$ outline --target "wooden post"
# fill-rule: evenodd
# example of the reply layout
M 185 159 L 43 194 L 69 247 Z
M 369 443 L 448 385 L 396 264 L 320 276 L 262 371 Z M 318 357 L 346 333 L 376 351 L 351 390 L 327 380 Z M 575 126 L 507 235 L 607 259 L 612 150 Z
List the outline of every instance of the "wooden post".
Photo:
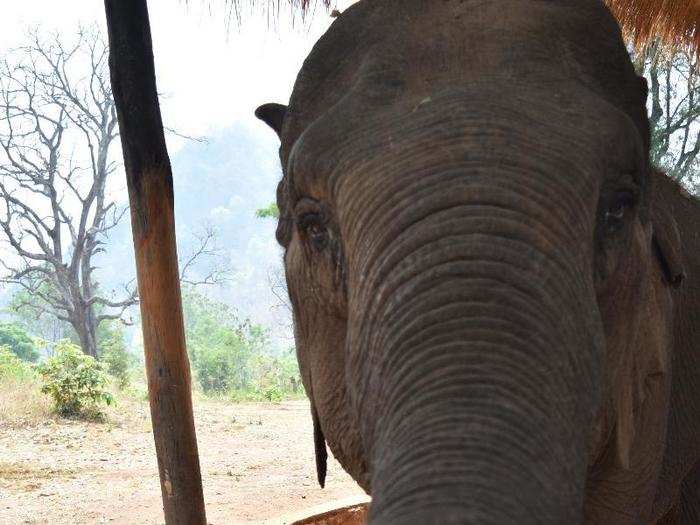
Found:
M 205 512 L 191 398 L 190 370 L 186 352 L 175 235 L 172 174 L 166 146 L 157 94 L 152 44 L 146 0 L 105 0 L 110 50 L 109 64 L 120 129 L 127 179 L 135 252 L 151 413 L 166 524 L 206 525 Z

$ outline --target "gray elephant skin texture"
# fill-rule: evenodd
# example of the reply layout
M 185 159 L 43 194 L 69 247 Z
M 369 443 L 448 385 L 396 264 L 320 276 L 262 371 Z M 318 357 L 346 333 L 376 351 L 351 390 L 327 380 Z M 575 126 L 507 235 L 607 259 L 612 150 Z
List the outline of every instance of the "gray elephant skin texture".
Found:
M 635 74 L 616 22 L 601 0 L 363 0 L 341 14 L 315 46 L 300 71 L 288 106 L 267 103 L 255 112 L 280 136 L 283 173 L 277 196 L 280 215 L 276 237 L 282 246 L 302 379 L 311 403 L 319 481 L 325 478 L 327 445 L 342 465 L 371 496 L 370 524 L 700 524 L 700 204 L 649 163 L 650 133 L 646 110 L 647 83 Z

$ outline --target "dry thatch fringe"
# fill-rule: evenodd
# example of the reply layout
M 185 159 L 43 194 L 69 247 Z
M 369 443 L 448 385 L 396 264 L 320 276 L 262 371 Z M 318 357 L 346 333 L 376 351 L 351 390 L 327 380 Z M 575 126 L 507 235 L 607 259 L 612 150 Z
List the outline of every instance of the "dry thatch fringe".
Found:
M 246 4 L 250 7 L 261 7 L 265 9 L 272 9 L 278 12 L 284 3 L 294 9 L 298 9 L 304 15 L 313 5 L 320 4 L 327 9 L 331 6 L 332 0 L 267 0 L 263 1 L 257 0 L 205 0 L 204 2 L 210 9 L 215 5 L 224 5 L 228 15 L 236 17 L 240 16 L 241 8 Z M 186 5 L 194 0 L 183 0 Z
M 317 0 L 285 0 L 290 4 L 295 7 L 305 10 L 309 8 L 311 4 L 317 3 Z M 241 3 L 245 3 L 244 0 L 222 0 L 218 2 L 212 2 L 212 0 L 208 0 L 206 3 L 210 6 L 216 3 L 223 3 L 226 5 L 240 6 Z M 326 7 L 330 7 L 331 0 L 318 0 Z M 280 6 L 281 0 L 267 0 L 267 4 L 276 4 Z M 254 5 L 260 3 L 255 0 L 249 0 L 250 5 Z M 189 3 L 190 0 L 184 0 L 185 3 Z
M 666 45 L 677 49 L 680 48 L 691 49 L 700 54 L 700 0 L 605 0 L 608 5 L 619 21 L 626 36 L 639 50 L 648 44 L 659 39 Z
M 264 13 L 270 25 L 274 26 L 284 7 L 289 8 L 292 13 L 292 23 L 294 23 L 294 13 L 298 12 L 302 21 L 309 15 L 313 16 L 312 9 L 319 5 L 327 11 L 333 4 L 335 0 L 198 0 L 178 0 L 186 5 L 193 4 L 203 4 L 212 16 L 216 7 L 223 8 L 226 30 L 229 31 L 234 24 L 240 26 L 244 17 L 244 9 L 248 12 L 258 11 Z
M 640 50 L 648 44 L 660 40 L 666 47 L 692 49 L 700 54 L 700 0 L 604 0 L 617 18 L 628 40 Z M 234 20 L 240 22 L 243 8 L 260 8 L 275 18 L 280 12 L 284 4 L 293 10 L 298 10 L 303 18 L 311 8 L 320 5 L 328 10 L 333 5 L 333 0 L 203 0 L 210 9 L 215 5 L 224 5 L 228 21 Z M 182 0 L 186 4 L 195 0 Z

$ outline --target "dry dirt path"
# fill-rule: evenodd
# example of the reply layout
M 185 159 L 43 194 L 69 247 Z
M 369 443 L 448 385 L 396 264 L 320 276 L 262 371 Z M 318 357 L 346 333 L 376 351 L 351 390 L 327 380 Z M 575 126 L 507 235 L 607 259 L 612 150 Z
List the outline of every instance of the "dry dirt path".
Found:
M 66 421 L 48 421 L 39 426 L 19 428 L 0 428 L 0 524 L 162 524 L 161 505 L 157 468 L 146 403 L 133 403 L 110 416 L 110 422 L 101 424 Z M 279 404 L 229 404 L 211 401 L 199 401 L 194 405 L 208 519 L 213 524 L 257 523 L 313 507 L 325 502 L 364 494 L 334 460 L 330 462 L 326 489 L 320 489 L 315 480 L 311 420 L 307 401 L 292 401 Z

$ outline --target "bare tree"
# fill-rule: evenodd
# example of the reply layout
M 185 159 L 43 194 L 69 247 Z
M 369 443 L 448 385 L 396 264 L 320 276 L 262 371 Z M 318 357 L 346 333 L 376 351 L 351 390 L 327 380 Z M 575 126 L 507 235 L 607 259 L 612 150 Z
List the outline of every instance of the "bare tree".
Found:
M 38 314 L 48 314 L 70 324 L 78 335 L 83 352 L 95 356 L 97 352 L 96 329 L 106 319 L 122 319 L 127 308 L 137 302 L 136 289 L 126 288 L 119 297 L 102 294 L 95 277 L 94 257 L 102 251 L 107 233 L 120 222 L 128 208 L 110 199 L 107 181 L 117 168 L 110 155 L 118 136 L 117 117 L 109 80 L 107 46 L 97 30 L 80 31 L 76 42 L 67 47 L 58 35 L 45 41 L 36 30 L 30 33 L 30 42 L 0 62 L 0 233 L 14 255 L 1 261 L 5 271 L 2 281 L 18 285 L 27 291 L 24 307 L 34 310 Z
M 676 50 L 664 49 L 657 41 L 648 46 L 635 57 L 635 63 L 639 72 L 647 78 L 649 87 L 650 122 L 652 135 L 651 158 L 653 163 L 684 184 L 697 192 L 700 188 L 700 74 L 697 54 L 693 51 L 680 49 Z
M 194 244 L 186 256 L 179 258 L 180 276 L 180 282 L 191 286 L 216 285 L 222 285 L 229 281 L 232 270 L 226 252 L 219 246 L 217 230 L 211 225 L 205 224 L 201 229 L 192 233 Z

